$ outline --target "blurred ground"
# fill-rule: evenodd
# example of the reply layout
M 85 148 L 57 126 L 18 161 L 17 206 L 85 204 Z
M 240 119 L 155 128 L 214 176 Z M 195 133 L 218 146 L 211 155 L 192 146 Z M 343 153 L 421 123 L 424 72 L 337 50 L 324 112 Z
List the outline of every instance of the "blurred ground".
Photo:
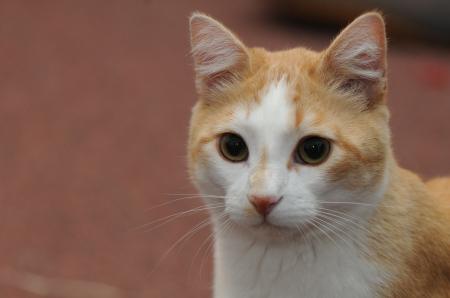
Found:
M 301 45 L 316 49 L 325 47 L 335 32 L 306 27 L 290 28 L 275 24 L 266 17 L 260 1 L 151 1 L 2 1 L 0 7 L 0 269 L 10 279 L 23 274 L 8 274 L 7 268 L 39 275 L 53 281 L 62 279 L 94 282 L 117 288 L 121 297 L 209 297 L 210 262 L 206 260 L 201 278 L 199 272 L 208 242 L 196 253 L 209 234 L 207 229 L 160 260 L 173 243 L 205 217 L 191 216 L 150 232 L 136 231 L 132 228 L 156 218 L 199 205 L 199 200 L 185 200 L 150 211 L 145 210 L 174 198 L 165 194 L 194 192 L 187 179 L 184 155 L 190 109 L 195 98 L 188 44 L 188 14 L 197 9 L 215 16 L 237 32 L 247 44 L 278 49 Z M 395 150 L 402 164 L 426 177 L 450 173 L 450 50 L 428 44 L 394 43 L 390 47 L 390 86 L 389 103 L 392 109 L 392 122 Z M 40 297 L 5 285 L 0 285 L 0 297 L 17 298 Z

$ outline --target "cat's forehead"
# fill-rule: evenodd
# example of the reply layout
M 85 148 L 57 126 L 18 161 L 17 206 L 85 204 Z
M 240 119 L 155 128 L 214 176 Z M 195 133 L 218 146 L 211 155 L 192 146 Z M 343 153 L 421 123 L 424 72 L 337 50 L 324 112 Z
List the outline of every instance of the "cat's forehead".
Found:
M 308 107 L 306 100 L 300 100 L 301 96 L 296 83 L 291 81 L 285 76 L 281 76 L 270 80 L 259 90 L 255 100 L 243 105 L 237 105 L 235 113 L 235 123 L 254 129 L 264 130 L 265 134 L 270 135 L 270 132 L 287 133 L 297 130 L 302 126 L 310 124 L 317 118 L 319 113 Z
M 255 125 L 261 125 L 267 128 L 280 127 L 288 127 L 292 117 L 294 107 L 293 100 L 294 95 L 292 87 L 287 84 L 286 80 L 283 77 L 281 80 L 269 82 L 261 91 L 259 95 L 259 99 L 251 105 L 248 105 L 245 120 L 249 123 Z M 242 114 L 240 119 L 243 119 Z
M 251 74 L 249 79 L 244 81 L 236 91 L 228 95 L 238 102 L 238 109 L 246 112 L 239 115 L 251 123 L 259 123 L 268 126 L 272 125 L 290 127 L 298 127 L 303 121 L 311 118 L 318 113 L 326 113 L 326 107 L 331 108 L 326 103 L 330 96 L 330 92 L 317 75 L 319 55 L 314 52 L 301 48 L 291 50 L 275 52 L 254 53 L 256 63 L 261 64 L 253 67 L 256 71 Z

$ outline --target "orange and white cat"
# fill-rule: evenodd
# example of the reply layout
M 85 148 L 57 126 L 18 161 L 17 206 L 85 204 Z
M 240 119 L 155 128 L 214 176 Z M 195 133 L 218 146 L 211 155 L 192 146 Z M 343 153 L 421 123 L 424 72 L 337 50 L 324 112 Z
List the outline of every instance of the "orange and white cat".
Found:
M 415 175 L 398 166 L 391 149 L 389 115 L 385 100 L 386 90 L 386 41 L 384 20 L 378 13 L 367 13 L 356 19 L 321 53 L 302 48 L 274 52 L 247 47 L 223 25 L 206 15 L 195 13 L 190 19 L 192 54 L 195 62 L 196 84 L 199 99 L 193 110 L 189 141 L 189 167 L 192 180 L 204 196 L 214 224 L 215 255 L 214 298 L 253 298 L 450 297 L 450 179 L 441 178 L 425 184 Z

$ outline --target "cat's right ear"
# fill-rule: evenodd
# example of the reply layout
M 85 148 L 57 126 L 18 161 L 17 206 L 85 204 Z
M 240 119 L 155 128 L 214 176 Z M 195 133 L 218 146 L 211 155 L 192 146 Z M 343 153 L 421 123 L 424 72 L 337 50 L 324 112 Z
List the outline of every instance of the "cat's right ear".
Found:
M 249 57 L 247 49 L 241 41 L 230 31 L 217 21 L 201 13 L 194 13 L 190 18 L 191 50 L 194 62 L 196 78 L 196 85 L 198 93 L 205 98 L 223 91 L 238 80 L 249 66 Z
M 386 49 L 387 45 L 385 29 L 385 24 L 382 16 L 376 12 L 371 12 L 362 15 L 356 19 L 341 32 L 325 52 L 323 60 L 323 69 L 327 80 L 340 88 L 363 96 L 364 102 L 367 107 L 383 101 L 386 88 L 386 71 L 387 67 L 386 56 Z

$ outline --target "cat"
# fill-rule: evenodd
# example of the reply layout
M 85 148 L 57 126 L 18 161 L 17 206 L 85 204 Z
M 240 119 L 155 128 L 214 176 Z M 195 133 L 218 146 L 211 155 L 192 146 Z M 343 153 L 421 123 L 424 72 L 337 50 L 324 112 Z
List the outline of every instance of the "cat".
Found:
M 340 33 L 326 50 L 319 52 L 298 48 L 276 52 L 246 47 L 238 37 L 220 23 L 207 15 L 195 12 L 190 19 L 191 44 L 198 100 L 192 111 L 188 147 L 188 165 L 190 176 L 209 208 L 215 238 L 213 296 L 219 298 L 434 297 L 450 297 L 450 178 L 440 178 L 424 183 L 414 174 L 398 166 L 391 148 L 388 109 L 386 105 L 387 74 L 385 23 L 379 12 L 369 12 L 358 17 Z

